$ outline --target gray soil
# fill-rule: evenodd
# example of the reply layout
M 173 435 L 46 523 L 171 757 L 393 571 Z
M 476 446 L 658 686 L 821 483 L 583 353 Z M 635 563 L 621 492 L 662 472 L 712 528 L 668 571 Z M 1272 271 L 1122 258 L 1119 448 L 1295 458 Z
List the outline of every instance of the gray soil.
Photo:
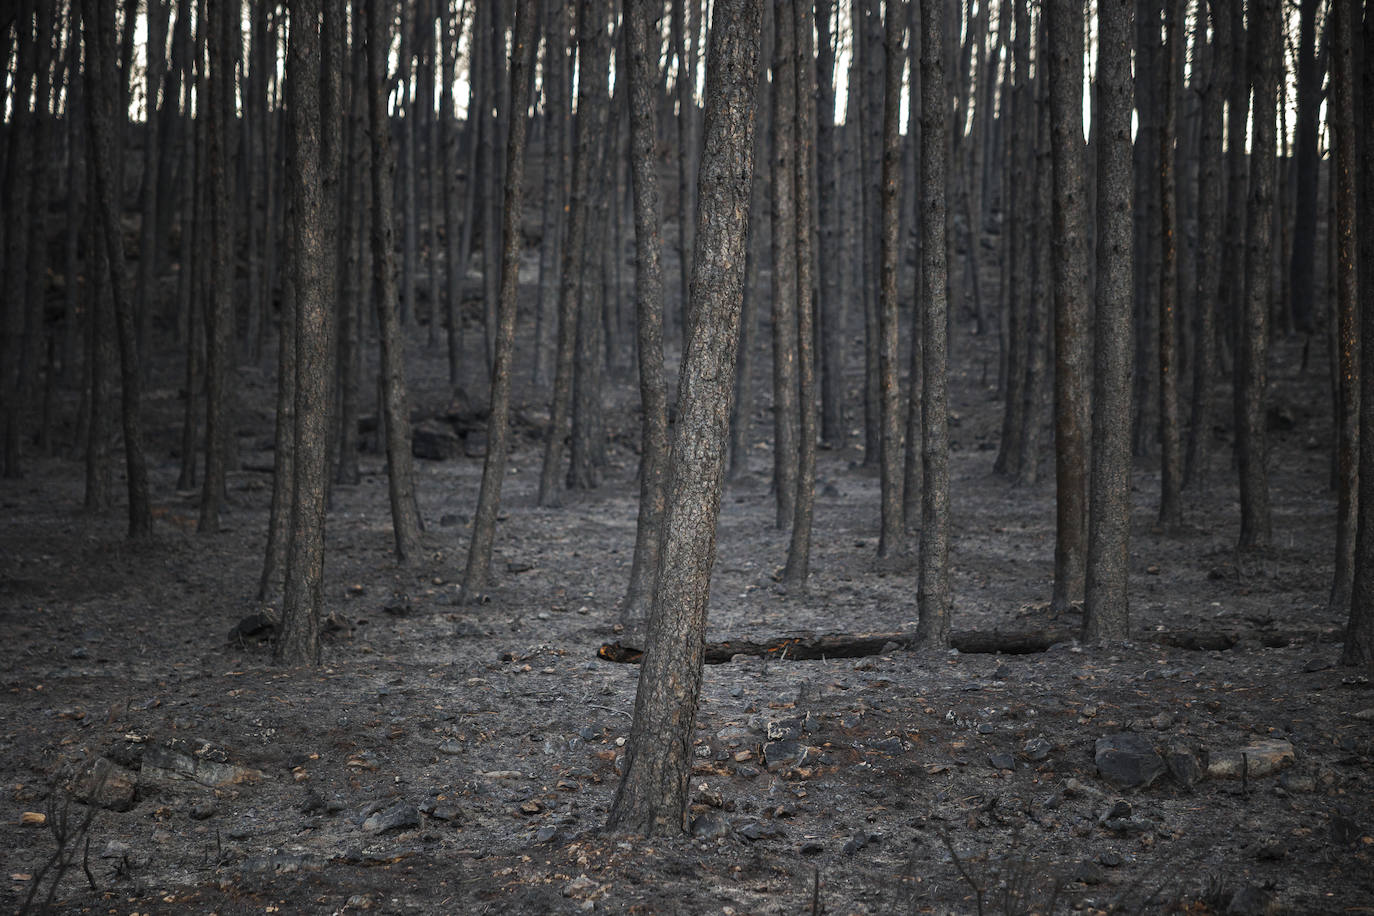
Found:
M 55 912 L 530 913 L 1285 912 L 1374 912 L 1374 695 L 1368 673 L 1337 666 L 1343 618 L 1327 609 L 1334 525 L 1326 371 L 1295 372 L 1300 342 L 1279 341 L 1275 355 L 1272 472 L 1275 548 L 1237 555 L 1238 511 L 1227 429 L 1218 427 L 1207 484 L 1186 493 L 1188 529 L 1166 534 L 1152 527 L 1159 474 L 1148 458 L 1136 466 L 1130 645 L 1102 651 L 1067 640 L 1032 654 L 917 653 L 896 640 L 874 656 L 810 660 L 746 657 L 707 667 L 699 714 L 690 837 L 648 840 L 602 833 L 633 704 L 638 667 L 598 659 L 598 646 L 628 636 L 614 631 L 634 540 L 636 403 L 625 380 L 606 412 L 613 443 L 606 484 L 553 510 L 534 506 L 544 406 L 521 381 L 524 408 L 507 481 L 489 604 L 456 604 L 481 458 L 417 462 L 426 554 L 412 569 L 394 565 L 383 457 L 366 452 L 362 485 L 335 488 L 328 532 L 328 639 L 319 669 L 276 668 L 265 634 L 230 630 L 254 613 L 270 492 L 272 374 L 240 370 L 239 470 L 231 475 L 226 532 L 195 534 L 197 493 L 175 491 L 178 394 L 171 366 L 148 404 L 158 521 L 153 544 L 128 544 L 121 514 L 83 515 L 80 460 L 33 458 L 27 478 L 0 482 L 0 634 L 4 642 L 0 739 L 0 903 L 7 911 L 48 901 Z M 915 629 L 915 547 L 895 562 L 877 562 L 877 477 L 854 448 L 821 452 L 811 588 L 803 595 L 779 587 L 788 534 L 774 528 L 768 447 L 757 447 L 747 480 L 728 489 L 722 513 L 708 640 L 771 640 L 801 633 L 905 633 Z M 1053 538 L 1053 468 L 1044 464 L 1040 486 L 1016 487 L 991 473 L 1001 406 L 975 370 L 953 377 L 954 629 L 1008 633 L 1076 631 L 1078 615 L 1048 616 Z M 440 356 L 416 339 L 410 355 L 417 417 L 439 417 L 450 399 Z M 995 364 L 995 341 L 958 337 L 953 365 Z M 1121 775 L 1097 759 L 1100 738 L 1140 752 Z M 762 443 L 770 415 L 752 418 Z

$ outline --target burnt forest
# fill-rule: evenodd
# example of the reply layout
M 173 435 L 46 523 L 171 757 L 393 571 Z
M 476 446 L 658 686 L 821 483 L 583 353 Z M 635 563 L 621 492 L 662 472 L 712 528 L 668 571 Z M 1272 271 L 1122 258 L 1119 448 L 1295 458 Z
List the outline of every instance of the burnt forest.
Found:
M 1374 8 L 1365 0 L 0 0 L 0 910 L 24 914 L 1136 914 L 1374 914 Z

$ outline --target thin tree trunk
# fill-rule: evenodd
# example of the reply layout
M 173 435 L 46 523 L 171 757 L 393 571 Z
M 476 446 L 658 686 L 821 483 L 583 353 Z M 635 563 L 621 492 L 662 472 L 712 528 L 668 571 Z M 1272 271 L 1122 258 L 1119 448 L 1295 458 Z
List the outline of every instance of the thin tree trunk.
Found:
M 775 499 L 775 526 L 781 530 L 792 523 L 795 513 L 798 463 L 797 332 L 797 230 L 793 196 L 795 191 L 795 109 L 796 105 L 794 11 L 792 0 L 774 0 L 773 15 L 774 42 L 772 68 L 773 81 L 772 214 L 771 252 L 772 258 L 773 451 L 773 483 Z
M 488 440 L 477 506 L 462 587 L 462 599 L 467 602 L 481 601 L 488 588 L 492 552 L 501 492 L 509 451 L 512 366 L 514 351 L 523 206 L 524 165 L 528 122 L 527 111 L 532 93 L 538 18 L 534 0 L 522 0 L 517 7 L 509 93 L 515 109 L 510 112 L 510 134 L 507 142 L 503 210 L 501 278 L 488 425 Z
M 1251 27 L 1254 31 L 1251 62 L 1253 109 L 1250 151 L 1253 168 L 1248 199 L 1245 267 L 1248 285 L 1237 345 L 1236 416 L 1241 512 L 1240 547 L 1245 548 L 1267 548 L 1271 538 L 1267 464 L 1266 403 L 1269 321 L 1271 300 L 1275 192 L 1275 111 L 1278 95 L 1278 59 L 1281 54 L 1279 0 L 1257 0 Z
M 629 55 L 630 131 L 636 250 L 635 299 L 641 409 L 640 491 L 634 554 L 628 588 L 620 610 L 622 620 L 632 632 L 643 627 L 654 599 L 662 536 L 662 520 L 665 509 L 668 454 L 667 396 L 663 352 L 664 293 L 661 232 L 662 209 L 656 158 L 658 36 L 654 27 L 662 8 L 662 0 L 631 0 L 625 11 Z
M 575 347 L 584 273 L 586 231 L 590 206 L 591 162 L 596 139 L 594 119 L 590 113 L 596 106 L 591 97 L 592 85 L 599 82 L 593 74 L 595 68 L 589 66 L 587 78 L 579 80 L 572 183 L 570 188 L 568 230 L 562 255 L 558 342 L 550 420 L 545 443 L 538 496 L 539 506 L 557 505 L 560 500 L 558 473 L 571 412 Z M 582 0 L 577 41 L 579 61 L 591 60 L 595 38 L 582 24 L 591 21 L 604 22 L 605 16 L 593 17 L 592 5 L 604 12 L 602 0 Z
M 1302 0 L 1298 3 L 1299 17 L 1299 35 L 1297 48 L 1295 150 L 1291 167 L 1295 193 L 1288 298 L 1284 303 L 1296 329 L 1308 335 L 1313 331 L 1316 293 L 1316 244 L 1318 224 L 1319 168 L 1318 138 L 1319 130 L 1319 108 L 1323 100 L 1322 86 L 1324 73 L 1316 51 L 1316 22 L 1322 0 Z
M 1084 169 L 1083 112 L 1084 5 L 1076 0 L 1051 0 L 1048 9 L 1050 103 L 1052 124 L 1054 203 L 1053 211 L 1054 273 L 1056 520 L 1055 565 L 1052 610 L 1062 612 L 1082 596 L 1087 536 L 1087 491 L 1086 486 L 1088 418 L 1087 364 L 1089 286 L 1088 281 L 1088 206 Z
M 885 53 L 881 180 L 881 227 L 878 328 L 878 362 L 880 430 L 880 530 L 878 557 L 893 557 L 903 550 L 905 529 L 902 507 L 902 403 L 898 353 L 899 329 L 898 273 L 901 250 L 899 235 L 901 193 L 900 105 L 902 92 L 903 38 L 907 15 L 904 0 L 888 0 L 885 27 Z
M 238 7 L 238 0 L 204 0 L 209 6 L 209 14 L 200 18 L 208 27 L 208 156 L 207 176 L 210 189 L 210 297 L 206 317 L 206 464 L 197 530 L 207 534 L 219 532 L 228 461 L 232 396 L 227 386 L 233 334 L 233 299 L 234 223 L 229 185 L 230 160 L 229 133 L 233 110 L 234 71 L 230 34 Z
M 551 337 L 558 300 L 559 282 L 558 275 L 566 225 L 564 205 L 567 193 L 566 175 L 569 155 L 566 142 L 571 112 L 569 108 L 567 87 L 569 23 L 568 12 L 570 5 L 562 0 L 548 0 L 542 87 L 545 113 L 542 231 L 540 250 L 539 289 L 536 311 L 532 381 L 537 389 L 549 385 L 549 359 L 554 343 Z
M 815 288 L 812 271 L 818 260 L 817 245 L 818 234 L 813 197 L 815 166 L 814 146 L 816 83 L 813 40 L 814 20 L 812 5 L 808 2 L 798 4 L 794 18 L 796 91 L 795 169 L 796 277 L 797 345 L 799 394 L 799 445 L 795 511 L 783 581 L 793 587 L 805 588 L 808 577 L 815 491 L 818 406 L 815 364 Z
M 1097 280 L 1088 545 L 1083 633 L 1085 640 L 1123 641 L 1129 633 L 1128 568 L 1130 522 L 1131 428 L 1129 417 L 1133 363 L 1132 161 L 1131 150 L 1132 79 L 1130 67 L 1133 0 L 1098 0 L 1098 108 L 1093 120 L 1101 125 L 1097 137 Z
M 1361 364 L 1359 436 L 1360 440 L 1358 515 L 1352 595 L 1341 660 L 1344 665 L 1362 665 L 1374 673 L 1374 370 L 1374 283 L 1359 283 L 1356 290 L 1359 299 Z M 1374 15 L 1365 10 L 1358 77 L 1362 99 L 1358 135 L 1353 138 L 1356 147 L 1357 227 L 1374 226 L 1374 62 L 1369 49 L 1374 46 Z M 1336 15 L 1335 66 L 1344 69 L 1351 53 L 1350 41 L 1355 29 L 1352 0 L 1334 0 Z M 1357 274 L 1374 277 L 1374 232 L 1358 232 Z M 1352 130 L 1356 123 L 1352 118 L 1347 122 Z M 1346 144 L 1346 155 L 1352 152 Z
M 650 616 L 645 655 L 624 762 L 624 774 L 611 807 L 607 828 L 618 832 L 645 835 L 682 833 L 685 829 L 711 570 L 715 556 L 715 533 L 723 484 L 724 456 L 741 301 L 753 152 L 753 115 L 760 39 L 760 0 L 716 0 L 707 65 L 706 117 L 699 187 L 698 235 L 691 288 L 692 292 L 672 454 L 658 589 Z
M 158 172 L 160 146 L 165 140 L 158 131 L 162 121 L 156 103 L 166 61 L 164 51 L 167 35 L 170 4 L 161 0 L 148 0 L 147 22 L 148 36 L 146 59 L 145 134 L 141 196 L 142 219 L 140 229 L 139 253 L 134 300 L 137 310 L 138 348 L 143 355 L 149 353 L 152 320 L 155 302 L 152 291 L 158 259 L 156 251 L 159 202 Z M 178 102 L 177 96 L 166 96 L 163 104 L 174 108 Z
M 82 11 L 86 57 L 86 90 L 88 101 L 90 150 L 96 189 L 95 203 L 104 237 L 115 313 L 121 364 L 122 422 L 125 445 L 129 524 L 129 537 L 136 539 L 151 537 L 152 525 L 146 461 L 143 451 L 141 411 L 141 378 L 133 305 L 129 299 L 129 289 L 113 164 L 115 88 L 119 85 L 112 59 L 115 46 L 115 11 L 111 0 L 83 0 Z
M 3 201 L 6 213 L 5 226 L 4 335 L 0 358 L 3 382 L 0 386 L 4 417 L 3 465 L 5 478 L 21 477 L 21 445 L 24 419 L 22 405 L 22 349 L 27 308 L 26 303 L 33 188 L 30 178 L 33 158 L 34 134 L 31 123 L 36 117 L 30 106 L 31 88 L 34 80 L 36 45 L 32 26 L 35 7 L 34 0 L 24 0 L 16 18 L 17 44 L 12 96 L 13 112 L 7 134 L 7 151 Z
M 1211 387 L 1215 376 L 1216 312 L 1220 282 L 1221 229 L 1225 207 L 1222 139 L 1223 109 L 1230 73 L 1229 16 L 1223 8 L 1213 12 L 1213 38 L 1206 53 L 1205 74 L 1202 78 L 1202 108 L 1198 157 L 1198 269 L 1194 299 L 1195 341 L 1193 350 L 1191 408 L 1184 466 L 1184 485 L 1203 484 L 1207 475 L 1211 436 Z
M 1178 116 L 1177 107 L 1176 64 L 1182 54 L 1179 19 L 1183 14 L 1176 0 L 1163 0 L 1165 7 L 1165 39 L 1160 62 L 1164 77 L 1162 93 L 1163 115 L 1159 138 L 1159 167 L 1161 243 L 1161 270 L 1159 276 L 1158 360 L 1159 378 L 1159 438 L 1161 450 L 1161 490 L 1158 522 L 1167 531 L 1177 530 L 1182 524 L 1181 488 L 1183 471 L 1179 422 L 1179 345 L 1175 335 L 1179 301 L 1178 232 L 1175 149 Z
M 921 529 L 917 585 L 918 618 L 917 643 L 925 649 L 949 647 L 951 595 L 948 559 L 950 524 L 947 348 L 948 280 L 946 181 L 949 160 L 943 24 L 940 0 L 922 0 L 921 118 L 922 284 L 921 311 L 923 355 L 922 363 L 923 467 Z
M 1356 566 L 1357 518 L 1363 493 L 1359 493 L 1361 469 L 1360 389 L 1364 373 L 1374 373 L 1374 359 L 1361 365 L 1358 300 L 1361 289 L 1374 286 L 1374 276 L 1357 277 L 1356 247 L 1358 154 L 1356 138 L 1354 69 L 1352 60 L 1353 0 L 1332 0 L 1332 33 L 1335 46 L 1332 58 L 1332 95 L 1329 116 L 1334 136 L 1334 233 L 1336 253 L 1335 296 L 1339 368 L 1336 463 L 1337 512 L 1335 566 L 1328 608 L 1337 615 L 1350 609 Z M 1365 238 L 1374 237 L 1374 225 L 1360 224 L 1360 243 L 1373 248 Z M 1370 47 L 1364 47 L 1362 65 L 1367 68 Z M 1367 115 L 1374 106 L 1367 98 L 1364 109 Z M 1366 303 L 1374 298 L 1366 291 Z
M 416 501 L 408 399 L 405 372 L 404 342 L 398 315 L 393 243 L 394 161 L 391 150 L 390 127 L 386 108 L 389 11 L 390 0 L 368 0 L 367 16 L 368 26 L 367 56 L 372 160 L 372 247 L 374 296 L 380 331 L 380 373 L 391 508 L 398 564 L 407 565 L 419 556 L 421 523 Z
M 818 186 L 817 208 L 821 252 L 839 251 L 840 240 L 839 137 L 835 125 L 835 37 L 832 30 L 832 0 L 816 0 L 815 15 L 818 52 L 816 59 L 818 94 L 817 98 L 816 143 Z M 817 260 L 820 296 L 816 306 L 821 345 L 818 350 L 821 379 L 821 437 L 831 448 L 842 449 L 849 439 L 845 420 L 844 299 L 840 293 L 842 269 L 832 258 L 822 257 Z

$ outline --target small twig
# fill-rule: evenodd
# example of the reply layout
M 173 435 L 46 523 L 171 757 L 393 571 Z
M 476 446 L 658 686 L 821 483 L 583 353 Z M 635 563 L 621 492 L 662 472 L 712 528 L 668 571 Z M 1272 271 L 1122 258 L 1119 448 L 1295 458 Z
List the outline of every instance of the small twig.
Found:
M 609 712 L 624 715 L 633 719 L 633 714 L 622 709 L 613 708 L 598 704 L 585 704 L 590 708 L 598 709 Z
M 813 883 L 812 906 L 811 912 L 813 916 L 820 916 L 821 910 L 820 905 L 819 882 L 819 867 L 813 867 Z

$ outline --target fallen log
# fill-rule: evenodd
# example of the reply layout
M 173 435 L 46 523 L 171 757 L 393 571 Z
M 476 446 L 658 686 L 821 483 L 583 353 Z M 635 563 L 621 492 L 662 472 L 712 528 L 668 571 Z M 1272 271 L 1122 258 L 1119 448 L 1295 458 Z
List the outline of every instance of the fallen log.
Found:
M 790 660 L 866 657 L 915 647 L 915 635 L 907 632 L 869 634 L 835 633 L 825 634 L 803 633 L 760 642 L 746 639 L 720 641 L 706 644 L 704 658 L 705 664 L 723 664 L 740 655 Z M 1076 630 L 1053 629 L 1028 631 L 955 631 L 951 636 L 951 647 L 965 654 L 996 654 L 1023 655 L 1044 652 L 1054 645 L 1074 641 L 1078 635 Z M 1165 631 L 1152 634 L 1153 640 L 1172 647 L 1196 651 L 1217 651 L 1231 649 L 1239 639 L 1233 634 L 1222 632 Z M 614 642 L 603 644 L 597 651 L 597 657 L 610 662 L 638 664 L 644 655 L 642 649 Z

